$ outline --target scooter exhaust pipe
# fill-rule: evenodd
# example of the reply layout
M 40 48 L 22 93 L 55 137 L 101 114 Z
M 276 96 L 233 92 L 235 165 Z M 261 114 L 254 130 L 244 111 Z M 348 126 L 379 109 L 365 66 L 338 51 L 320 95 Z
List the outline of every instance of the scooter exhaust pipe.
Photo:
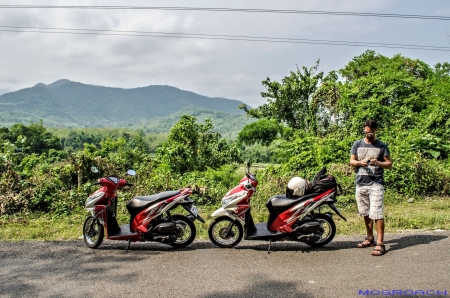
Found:
M 158 241 L 164 243 L 172 243 L 176 241 L 177 240 L 177 236 L 172 234 L 170 235 L 159 236 L 155 236 L 154 235 L 153 240 Z
M 300 241 L 308 241 L 310 237 L 312 237 L 315 235 L 312 233 L 308 235 L 302 235 L 297 237 L 297 240 Z
M 320 236 L 321 235 L 312 233 L 307 235 L 302 235 L 298 237 L 297 238 L 298 241 L 306 242 L 314 242 L 320 240 Z

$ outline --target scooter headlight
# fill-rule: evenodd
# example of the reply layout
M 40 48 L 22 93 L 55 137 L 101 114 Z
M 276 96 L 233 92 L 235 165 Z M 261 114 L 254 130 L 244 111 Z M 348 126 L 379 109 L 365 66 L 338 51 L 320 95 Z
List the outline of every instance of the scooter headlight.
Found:
M 96 192 L 86 199 L 85 204 L 85 208 L 90 208 L 94 207 L 94 204 L 102 198 L 105 194 L 105 192 Z
M 227 206 L 233 201 L 237 199 L 238 200 L 242 199 L 243 198 L 247 195 L 247 192 L 245 191 L 240 191 L 240 192 L 227 196 L 222 199 L 222 207 L 226 207 Z
M 227 197 L 222 199 L 222 207 L 227 207 L 225 206 L 229 205 L 230 202 L 237 198 L 237 195 L 232 195 L 234 196 Z

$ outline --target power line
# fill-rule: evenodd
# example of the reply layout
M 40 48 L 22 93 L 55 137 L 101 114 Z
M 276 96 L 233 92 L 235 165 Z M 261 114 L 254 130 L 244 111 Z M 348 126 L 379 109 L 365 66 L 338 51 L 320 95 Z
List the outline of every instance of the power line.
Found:
M 261 36 L 218 35 L 206 34 L 180 33 L 155 32 L 139 31 L 128 31 L 110 30 L 88 29 L 58 28 L 38 27 L 0 26 L 0 32 L 36 33 L 55 34 L 95 35 L 116 36 L 143 37 L 185 38 L 186 39 L 204 39 L 219 40 L 242 41 L 264 42 L 279 43 L 308 44 L 336 45 L 345 46 L 360 46 L 384 48 L 391 48 L 438 51 L 450 51 L 450 47 L 429 46 L 419 45 L 397 44 L 364 42 L 323 40 L 292 38 L 285 38 Z
M 109 10 L 157 10 L 180 11 L 197 11 L 220 12 L 234 12 L 257 13 L 267 13 L 290 14 L 300 14 L 323 15 L 351 16 L 370 17 L 397 18 L 414 19 L 437 20 L 450 21 L 450 16 L 439 16 L 407 14 L 397 14 L 377 13 L 355 12 L 333 11 L 296 10 L 266 9 L 256 9 L 250 8 L 246 9 L 232 8 L 213 8 L 191 7 L 164 7 L 142 6 L 65 6 L 41 5 L 0 5 L 0 9 L 86 9 Z

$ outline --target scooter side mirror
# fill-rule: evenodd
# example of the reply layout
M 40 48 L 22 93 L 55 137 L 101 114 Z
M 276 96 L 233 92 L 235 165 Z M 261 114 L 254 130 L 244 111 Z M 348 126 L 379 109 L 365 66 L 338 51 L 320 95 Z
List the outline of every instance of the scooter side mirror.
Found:
M 99 171 L 97 167 L 93 166 L 91 168 L 91 172 L 97 174 L 95 173 L 99 173 Z
M 135 176 L 136 175 L 136 171 L 131 169 L 129 169 L 126 174 L 131 176 Z
M 247 161 L 246 165 L 247 167 L 247 172 L 250 172 L 251 162 L 251 160 Z

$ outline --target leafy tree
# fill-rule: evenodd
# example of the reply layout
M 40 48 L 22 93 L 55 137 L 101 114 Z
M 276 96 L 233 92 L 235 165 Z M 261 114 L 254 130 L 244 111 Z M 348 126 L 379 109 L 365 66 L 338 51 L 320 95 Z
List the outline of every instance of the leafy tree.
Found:
M 423 129 L 432 134 L 441 138 L 448 140 L 450 139 L 450 66 L 449 62 L 442 64 L 437 64 L 435 67 L 435 76 L 431 93 L 433 95 L 427 98 L 427 108 L 422 111 L 419 124 Z
M 61 140 L 64 146 L 64 149 L 81 150 L 84 148 L 84 143 L 93 144 L 99 147 L 100 142 L 106 138 L 106 134 L 95 134 L 91 132 L 89 133 L 90 132 L 85 133 L 84 131 L 79 132 L 72 130 L 64 137 Z
M 340 121 L 338 105 L 340 97 L 340 92 L 341 82 L 338 81 L 339 77 L 337 71 L 331 71 L 327 76 L 323 78 L 322 82 L 320 87 L 313 96 L 313 103 L 317 109 L 316 118 L 318 129 L 317 131 L 318 135 L 325 135 L 328 133 L 336 131 L 339 127 Z
M 428 155 L 434 158 L 442 157 L 443 158 L 447 158 L 450 153 L 450 142 L 433 136 L 428 134 L 415 138 L 411 143 L 410 150 L 423 153 L 423 154 Z
M 257 121 L 247 125 L 239 132 L 238 139 L 239 142 L 244 144 L 251 145 L 256 143 L 260 143 L 265 146 L 270 145 L 278 136 L 283 134 L 284 127 L 278 123 L 275 119 L 270 120 L 266 118 L 262 118 Z
M 240 108 L 246 111 L 248 115 L 259 119 L 263 118 L 274 119 L 281 123 L 285 124 L 289 127 L 295 130 L 299 129 L 314 132 L 317 130 L 317 119 L 318 107 L 313 101 L 313 96 L 316 91 L 323 76 L 323 71 L 316 74 L 319 64 L 318 60 L 315 65 L 310 68 L 302 67 L 301 71 L 298 67 L 296 72 L 291 72 L 290 75 L 283 78 L 281 83 L 276 81 L 272 81 L 268 78 L 262 82 L 267 91 L 260 93 L 262 97 L 267 99 L 267 103 L 257 108 L 249 110 L 246 105 L 241 105 Z
M 5 140 L 14 141 L 12 140 L 11 140 L 11 136 L 8 128 L 6 127 L 0 127 L 0 140 Z
M 26 137 L 25 145 L 31 153 L 35 153 L 40 154 L 47 151 L 51 149 L 61 150 L 61 146 L 60 139 L 56 137 L 51 133 L 47 131 L 43 124 L 41 120 L 39 123 L 31 123 L 27 126 L 23 124 L 15 124 L 9 128 L 9 133 L 2 131 L 2 138 L 9 139 L 12 143 L 20 136 Z M 21 150 L 24 148 L 20 148 Z
M 174 171 L 182 173 L 193 171 L 202 171 L 209 167 L 214 169 L 219 167 L 224 164 L 234 162 L 240 162 L 240 155 L 236 145 L 230 145 L 222 138 L 220 134 L 212 131 L 213 127 L 212 123 L 210 119 L 206 119 L 204 124 L 198 124 L 194 116 L 183 115 L 178 123 L 172 128 L 167 141 L 163 143 L 161 147 L 157 149 L 157 157 L 159 161 L 167 165 Z
M 400 129 L 411 129 L 418 121 L 420 113 L 427 105 L 427 101 L 431 94 L 432 79 L 434 74 L 432 69 L 426 64 L 419 60 L 415 60 L 398 55 L 391 58 L 383 56 L 372 51 L 367 51 L 361 55 L 356 57 L 342 69 L 338 72 L 344 77 L 340 87 L 338 104 L 340 115 L 346 128 L 355 133 L 360 132 L 362 123 L 367 119 L 375 119 L 385 127 L 394 126 Z
M 8 140 L 4 140 L 0 142 L 0 188 L 1 192 L 14 190 L 18 184 L 20 180 L 20 176 L 18 172 L 18 165 L 23 157 L 25 155 L 21 152 L 17 152 L 17 146 L 23 147 L 25 146 L 26 138 L 22 136 L 18 136 L 16 143 L 12 143 Z

